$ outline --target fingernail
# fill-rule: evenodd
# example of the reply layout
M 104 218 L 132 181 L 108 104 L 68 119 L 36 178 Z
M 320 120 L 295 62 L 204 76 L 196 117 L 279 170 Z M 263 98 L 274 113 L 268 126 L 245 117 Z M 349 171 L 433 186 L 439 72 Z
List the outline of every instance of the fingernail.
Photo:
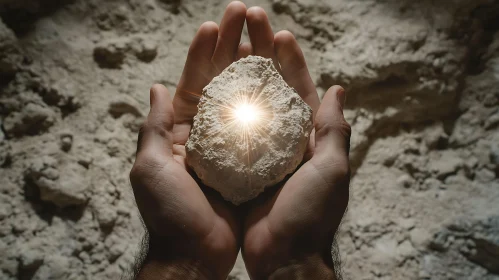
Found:
M 345 90 L 342 88 L 340 88 L 337 92 L 337 96 L 338 102 L 340 103 L 342 110 L 344 107 L 344 105 L 346 101 L 346 97 Z

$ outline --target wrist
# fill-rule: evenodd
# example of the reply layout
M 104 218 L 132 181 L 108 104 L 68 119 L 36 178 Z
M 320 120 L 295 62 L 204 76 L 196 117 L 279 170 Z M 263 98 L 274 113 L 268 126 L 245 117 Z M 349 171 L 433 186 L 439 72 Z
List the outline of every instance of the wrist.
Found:
M 291 260 L 286 264 L 278 268 L 271 273 L 267 278 L 273 280 L 288 279 L 292 280 L 307 279 L 315 279 L 334 280 L 338 280 L 333 267 L 319 255 L 311 256 L 298 260 Z
M 219 279 L 226 279 L 233 265 L 222 256 L 217 255 L 211 251 L 207 251 L 203 245 L 196 242 L 191 242 L 187 240 L 182 240 L 170 238 L 162 238 L 147 234 L 142 245 L 143 250 L 141 266 L 135 270 L 137 275 L 136 279 L 184 279 L 188 280 L 193 279 L 208 280 Z M 233 258 L 234 262 L 237 255 L 237 251 Z
M 172 246 L 160 241 L 162 239 L 153 238 L 151 241 L 149 234 L 146 234 L 142 244 L 143 256 L 142 262 L 135 277 L 138 280 L 144 279 L 151 280 L 183 279 L 190 280 L 201 280 L 216 279 L 212 274 L 212 272 L 205 267 L 201 260 L 175 253 Z
M 184 279 L 189 280 L 205 280 L 214 279 L 199 261 L 193 260 L 183 259 L 169 260 L 147 257 L 144 262 L 136 279 L 140 280 L 144 279 L 151 280 Z
M 253 279 L 322 279 L 341 280 L 341 267 L 339 259 L 338 249 L 332 233 L 327 239 L 318 237 L 312 238 L 308 237 L 304 238 L 294 239 L 283 237 L 276 238 L 272 236 L 266 240 L 256 243 L 246 242 L 242 252 L 248 272 Z

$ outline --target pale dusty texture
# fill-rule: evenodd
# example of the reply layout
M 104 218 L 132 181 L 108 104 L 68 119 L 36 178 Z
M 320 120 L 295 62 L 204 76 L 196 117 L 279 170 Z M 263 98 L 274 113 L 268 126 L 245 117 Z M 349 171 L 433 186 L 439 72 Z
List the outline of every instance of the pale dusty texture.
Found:
M 19 53 L 17 44 L 17 40 L 15 36 L 11 30 L 4 24 L 0 17 L 0 80 L 2 79 L 11 78 L 15 73 L 17 69 L 17 65 L 22 59 Z
M 499 280 L 496 257 L 488 253 L 497 250 L 499 199 L 499 25 L 499 2 L 495 0 L 416 1 L 412 0 L 247 0 L 247 6 L 260 5 L 267 11 L 274 31 L 287 29 L 293 32 L 304 52 L 312 77 L 321 95 L 332 85 L 338 83 L 347 88 L 346 117 L 353 129 L 350 157 L 353 171 L 349 209 L 338 235 L 344 279 L 423 280 Z M 157 82 L 165 84 L 173 95 L 180 76 L 191 41 L 201 22 L 212 20 L 219 22 L 229 0 L 203 1 L 159 0 L 0 0 L 0 72 L 0 206 L 0 280 L 22 279 L 101 280 L 117 279 L 132 266 L 143 231 L 127 176 L 134 158 L 138 130 L 148 111 L 149 86 Z M 33 184 L 35 173 L 47 179 L 56 174 L 34 167 L 44 157 L 50 157 L 49 164 L 60 175 L 46 186 Z M 240 258 L 229 278 L 233 280 L 249 279 Z M 42 200 L 41 190 L 54 190 L 63 195 Z M 60 184 L 79 180 L 88 179 L 87 185 Z M 73 203 L 66 208 L 55 205 L 69 198 Z M 250 41 L 245 31 L 243 41 Z
M 274 67 L 272 60 L 257 56 L 250 56 L 231 64 L 219 75 L 212 80 L 204 89 L 186 146 L 187 162 L 205 184 L 217 190 L 227 200 L 237 205 L 254 198 L 268 187 L 276 184 L 283 180 L 285 176 L 294 171 L 302 160 L 313 125 L 311 108 L 304 102 L 293 88 L 289 87 Z M 253 105 L 258 112 L 253 112 L 259 116 L 252 127 L 246 127 L 232 116 L 240 103 Z

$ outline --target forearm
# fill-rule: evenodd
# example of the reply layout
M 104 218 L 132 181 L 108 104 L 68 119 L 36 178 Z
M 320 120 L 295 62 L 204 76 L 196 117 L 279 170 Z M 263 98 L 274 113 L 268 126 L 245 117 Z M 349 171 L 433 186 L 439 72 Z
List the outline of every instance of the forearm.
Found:
M 205 270 L 200 261 L 185 258 L 181 259 L 169 257 L 172 254 L 169 254 L 167 249 L 162 249 L 162 246 L 156 245 L 150 243 L 149 236 L 146 232 L 142 240 L 140 250 L 137 256 L 135 265 L 129 276 L 121 279 L 150 280 L 162 280 L 175 279 L 198 280 L 203 280 L 214 279 L 209 273 L 209 271 Z

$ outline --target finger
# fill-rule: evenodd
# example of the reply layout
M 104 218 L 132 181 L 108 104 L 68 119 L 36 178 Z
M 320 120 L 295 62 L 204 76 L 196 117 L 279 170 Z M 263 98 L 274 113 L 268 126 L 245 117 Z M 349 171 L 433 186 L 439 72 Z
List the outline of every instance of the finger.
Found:
M 163 154 L 163 155 L 172 156 L 172 149 L 173 145 L 172 138 L 172 131 L 174 123 L 174 112 L 169 92 L 163 85 L 157 84 L 150 89 L 150 106 L 151 108 L 146 120 L 140 130 L 137 146 L 137 152 L 139 153 L 145 150 L 154 151 L 154 153 Z
M 279 70 L 279 66 L 277 60 L 275 56 L 274 45 L 274 35 L 267 16 L 266 12 L 260 7 L 252 7 L 247 10 L 246 16 L 248 31 L 251 43 L 253 47 L 253 54 L 267 58 L 271 58 L 274 62 L 274 66 Z
M 212 56 L 217 42 L 218 32 L 218 27 L 216 23 L 212 22 L 205 22 L 200 27 L 193 40 L 189 49 L 188 54 L 182 75 L 178 84 L 173 103 L 175 110 L 175 120 L 176 124 L 190 124 L 197 111 L 197 105 L 203 89 L 211 80 L 215 75 L 211 61 Z
M 290 31 L 279 31 L 274 38 L 275 50 L 279 64 L 280 64 L 283 77 L 289 86 L 293 87 L 301 97 L 312 109 L 315 114 L 320 106 L 320 101 L 314 84 L 310 76 L 303 53 L 294 36 Z
M 253 51 L 253 49 L 251 43 L 247 42 L 243 42 L 245 43 L 240 44 L 238 49 L 237 56 L 236 60 L 247 57 L 247 56 L 252 55 Z
M 239 45 L 246 15 L 246 8 L 245 4 L 239 1 L 232 1 L 227 7 L 221 22 L 218 37 L 218 39 L 212 60 L 218 73 L 221 72 L 235 60 Z
M 351 130 L 349 125 L 345 120 L 343 114 L 343 108 L 346 96 L 342 87 L 338 86 L 332 86 L 326 93 L 318 110 L 315 120 L 315 131 L 316 129 L 315 140 L 316 143 L 314 157 L 328 157 L 327 161 L 343 162 L 348 160 L 348 156 Z

